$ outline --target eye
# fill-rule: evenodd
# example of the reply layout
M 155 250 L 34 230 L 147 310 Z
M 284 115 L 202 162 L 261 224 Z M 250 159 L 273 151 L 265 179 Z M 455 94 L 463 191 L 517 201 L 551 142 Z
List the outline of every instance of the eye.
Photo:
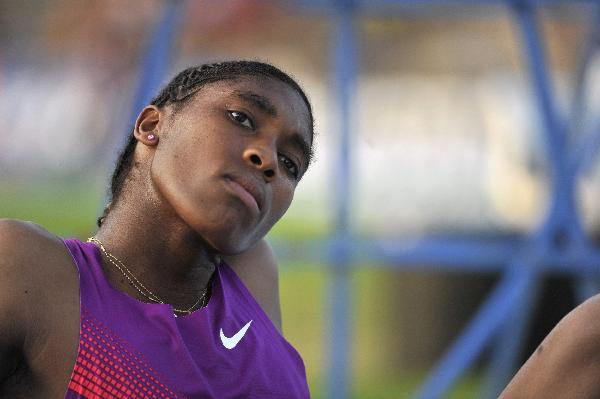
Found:
M 254 129 L 254 124 L 252 120 L 244 113 L 239 111 L 228 111 L 230 118 L 234 120 L 235 122 L 240 124 L 251 129 Z
M 299 169 L 296 163 L 286 156 L 282 154 L 279 154 L 279 160 L 282 164 L 287 173 L 293 177 L 297 180 L 299 176 Z

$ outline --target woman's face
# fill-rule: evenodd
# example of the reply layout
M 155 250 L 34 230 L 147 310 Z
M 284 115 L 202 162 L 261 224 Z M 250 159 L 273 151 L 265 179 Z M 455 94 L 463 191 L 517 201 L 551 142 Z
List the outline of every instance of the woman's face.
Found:
M 159 194 L 191 228 L 201 235 L 208 244 L 223 254 L 235 254 L 247 249 L 264 236 L 286 211 L 291 203 L 296 185 L 308 166 L 308 154 L 312 141 L 312 127 L 307 107 L 298 93 L 282 81 L 270 78 L 245 77 L 234 80 L 219 81 L 205 85 L 177 113 L 167 112 L 167 120 L 160 124 L 159 139 L 151 165 L 151 180 Z

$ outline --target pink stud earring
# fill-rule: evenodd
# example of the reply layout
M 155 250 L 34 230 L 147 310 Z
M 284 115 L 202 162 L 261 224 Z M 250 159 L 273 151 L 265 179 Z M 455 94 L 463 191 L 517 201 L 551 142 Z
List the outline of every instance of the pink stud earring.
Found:
M 147 137 L 148 140 L 153 141 L 157 138 L 156 137 L 155 134 L 148 134 Z

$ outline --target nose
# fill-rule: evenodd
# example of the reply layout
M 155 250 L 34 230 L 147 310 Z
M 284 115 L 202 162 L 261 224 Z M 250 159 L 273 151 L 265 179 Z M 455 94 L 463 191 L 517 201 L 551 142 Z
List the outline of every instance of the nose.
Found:
M 243 156 L 244 159 L 248 165 L 261 171 L 263 176 L 266 181 L 270 181 L 274 179 L 276 175 L 277 166 L 275 153 L 263 148 L 254 147 L 245 150 Z

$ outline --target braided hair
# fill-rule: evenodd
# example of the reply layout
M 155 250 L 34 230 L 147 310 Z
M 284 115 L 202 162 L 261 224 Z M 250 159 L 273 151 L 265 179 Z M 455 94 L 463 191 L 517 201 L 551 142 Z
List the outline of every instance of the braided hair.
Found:
M 160 108 L 172 104 L 174 114 L 182 109 L 204 85 L 217 81 L 228 80 L 245 77 L 264 77 L 277 79 L 288 85 L 299 94 L 307 107 L 310 120 L 311 135 L 314 135 L 312 108 L 305 93 L 295 80 L 279 69 L 269 64 L 255 61 L 228 61 L 216 63 L 206 64 L 185 69 L 178 74 L 151 100 L 150 104 Z M 122 191 L 124 184 L 133 164 L 133 155 L 137 141 L 132 131 L 125 146 L 118 157 L 111 179 L 110 188 L 110 199 L 97 223 L 99 228 L 110 211 L 111 205 L 117 201 Z

